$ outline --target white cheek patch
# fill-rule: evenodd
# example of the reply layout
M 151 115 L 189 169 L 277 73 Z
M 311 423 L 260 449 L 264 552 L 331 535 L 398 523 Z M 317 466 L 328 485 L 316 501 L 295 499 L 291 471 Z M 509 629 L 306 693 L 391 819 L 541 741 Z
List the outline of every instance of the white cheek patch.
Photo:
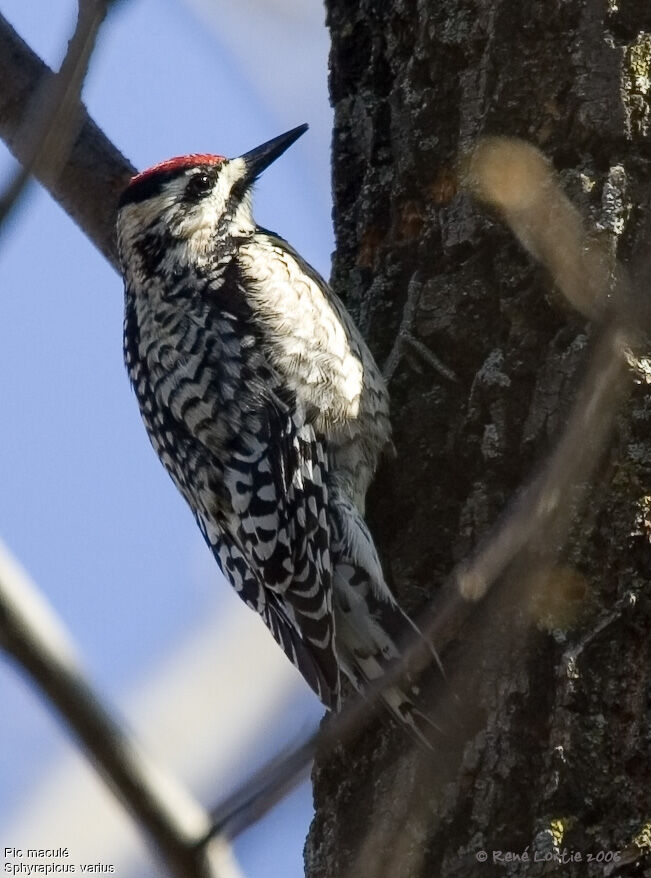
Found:
M 189 238 L 200 232 L 214 229 L 218 222 L 223 208 L 223 203 L 221 209 L 214 196 L 211 195 L 189 210 L 175 226 L 175 231 L 181 238 Z

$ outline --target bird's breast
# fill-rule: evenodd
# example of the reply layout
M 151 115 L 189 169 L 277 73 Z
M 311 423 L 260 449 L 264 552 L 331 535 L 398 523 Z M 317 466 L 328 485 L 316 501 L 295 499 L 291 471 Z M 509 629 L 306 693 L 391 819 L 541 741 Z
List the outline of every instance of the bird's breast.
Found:
M 289 252 L 264 240 L 241 246 L 238 259 L 250 297 L 251 307 L 264 332 L 269 358 L 296 394 L 309 406 L 317 408 L 323 419 L 331 423 L 340 423 L 358 418 L 364 386 L 364 371 L 360 349 L 331 299 L 330 291 Z

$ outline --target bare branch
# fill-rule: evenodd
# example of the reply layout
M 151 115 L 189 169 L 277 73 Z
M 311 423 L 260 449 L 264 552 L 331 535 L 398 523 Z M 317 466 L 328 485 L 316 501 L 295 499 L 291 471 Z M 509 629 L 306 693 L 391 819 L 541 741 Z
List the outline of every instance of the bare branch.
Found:
M 216 860 L 220 841 L 212 851 L 203 844 L 211 825 L 208 816 L 181 786 L 147 755 L 103 705 L 99 697 L 85 678 L 63 629 L 33 584 L 4 547 L 0 543 L 0 645 L 29 676 L 82 744 L 97 768 L 137 821 L 172 872 L 182 878 L 217 878 Z
M 135 170 L 90 119 L 85 108 L 78 100 L 73 100 L 69 110 L 76 118 L 75 129 L 79 132 L 71 148 L 64 167 L 55 173 L 47 162 L 34 167 L 35 176 L 117 270 L 118 266 L 115 236 L 115 217 L 118 197 Z M 0 135 L 19 162 L 26 163 L 30 158 L 28 146 L 21 134 L 25 117 L 25 109 L 53 76 L 49 69 L 20 38 L 6 20 L 0 15 Z
M 76 28 L 58 74 L 44 83 L 43 91 L 35 95 L 32 108 L 26 114 L 19 139 L 24 142 L 23 147 L 25 158 L 21 167 L 0 197 L 0 230 L 23 193 L 34 169 L 45 164 L 52 179 L 56 178 L 65 164 L 71 147 L 78 133 L 79 102 L 82 88 L 100 27 L 113 0 L 80 0 Z
M 242 833 L 266 814 L 306 778 L 314 756 L 319 733 L 315 731 L 300 743 L 290 747 L 278 754 L 266 763 L 244 784 L 212 810 L 213 825 L 207 837 L 218 835 L 225 838 L 233 838 Z

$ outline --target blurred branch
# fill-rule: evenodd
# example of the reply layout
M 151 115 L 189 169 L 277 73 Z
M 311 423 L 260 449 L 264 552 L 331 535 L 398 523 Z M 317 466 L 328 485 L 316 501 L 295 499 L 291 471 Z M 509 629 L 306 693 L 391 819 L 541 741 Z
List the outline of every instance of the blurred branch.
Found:
M 114 228 L 118 197 L 135 170 L 91 120 L 76 94 L 65 112 L 75 120 L 73 127 L 75 132 L 63 167 L 55 168 L 47 161 L 34 164 L 33 174 L 43 185 L 117 270 L 118 266 Z M 4 18 L 0 15 L 0 135 L 17 160 L 24 164 L 30 162 L 30 150 L 23 134 L 26 112 L 37 94 L 44 94 L 54 80 L 52 72 L 22 40 Z
M 646 311 L 635 300 L 640 291 L 630 289 L 622 266 L 614 264 L 608 272 L 601 248 L 594 248 L 577 211 L 562 191 L 546 158 L 530 144 L 512 139 L 492 138 L 480 141 L 472 155 L 461 162 L 462 182 L 476 196 L 500 209 L 515 235 L 550 271 L 567 300 L 585 314 L 602 315 L 602 323 L 565 430 L 540 472 L 526 483 L 471 559 L 464 561 L 451 574 L 434 602 L 418 620 L 422 631 L 441 653 L 472 615 L 476 606 L 507 571 L 534 556 L 539 560 L 558 557 L 568 539 L 573 516 L 577 514 L 612 435 L 619 410 L 631 384 L 629 372 L 630 351 L 637 345 Z M 226 813 L 227 802 L 217 810 L 219 828 L 244 820 L 248 800 L 251 820 L 283 790 L 297 784 L 317 751 L 325 755 L 360 732 L 386 687 L 401 682 L 408 673 L 432 663 L 428 646 L 416 637 L 391 669 L 367 688 L 365 697 L 353 696 L 338 715 L 328 718 L 320 731 L 287 755 L 284 763 L 270 764 L 256 800 L 256 780 L 245 785 L 231 798 L 232 813 Z M 459 742 L 441 740 L 441 752 L 429 759 L 431 776 L 438 783 L 447 778 L 446 758 Z M 451 687 L 445 686 L 439 694 L 436 712 L 443 716 L 455 701 Z M 639 270 L 635 284 L 646 290 L 645 272 Z M 510 611 L 515 614 L 520 605 L 513 603 Z
M 578 212 L 561 191 L 546 159 L 535 148 L 518 141 L 499 138 L 481 141 L 476 150 L 461 163 L 462 183 L 477 197 L 499 209 L 519 240 L 547 267 L 566 299 L 584 315 L 602 319 L 597 342 L 567 427 L 550 458 L 522 490 L 474 557 L 453 571 L 434 606 L 428 610 L 420 624 L 440 650 L 454 637 L 480 600 L 509 567 L 533 552 L 557 556 L 566 539 L 571 521 L 611 437 L 617 412 L 627 391 L 626 360 L 628 349 L 636 346 L 634 301 L 621 267 L 610 264 L 604 249 L 584 230 Z M 359 732 L 384 689 L 404 676 L 408 668 L 424 666 L 431 655 L 415 642 L 390 672 L 368 689 L 367 698 L 354 698 L 314 736 L 263 770 L 215 810 L 212 832 L 202 817 L 203 828 L 195 827 L 194 845 L 219 832 L 233 836 L 256 820 L 301 779 L 317 751 L 327 753 Z M 61 174 L 53 174 L 47 163 L 34 166 L 34 173 L 116 268 L 114 229 L 116 199 L 134 170 L 88 118 L 84 108 L 76 103 L 80 132 Z M 0 17 L 0 134 L 21 162 L 29 157 L 18 135 L 27 103 L 50 72 Z M 47 656 L 29 651 L 16 636 L 11 652 L 31 672 L 64 714 L 70 707 L 64 697 L 47 689 Z M 84 707 L 94 716 L 92 695 L 73 672 L 67 694 L 80 693 Z M 636 278 L 636 288 L 649 280 L 647 271 Z
M 287 748 L 267 762 L 248 780 L 212 810 L 212 826 L 208 834 L 208 839 L 217 835 L 231 839 L 242 833 L 266 814 L 305 779 L 314 756 L 319 733 L 315 731 L 298 744 Z
M 54 180 L 65 164 L 72 145 L 78 133 L 79 101 L 82 88 L 100 27 L 113 0 L 79 0 L 77 24 L 58 74 L 44 83 L 44 87 L 35 94 L 30 110 L 26 114 L 21 133 L 17 136 L 23 143 L 24 158 L 21 166 L 0 197 L 0 230 L 23 193 L 34 169 L 44 164 Z
M 452 578 L 454 588 L 467 600 L 478 600 L 522 552 L 559 553 L 574 515 L 612 434 L 619 408 L 632 383 L 628 379 L 630 351 L 638 345 L 646 315 L 629 284 L 625 270 L 584 227 L 579 213 L 565 195 L 547 158 L 531 144 L 512 138 L 485 138 L 461 161 L 461 182 L 475 197 L 497 208 L 523 245 L 545 266 L 569 303 L 584 315 L 601 322 L 585 376 L 579 388 L 572 413 L 554 451 L 541 469 L 511 504 L 502 520 L 471 559 L 458 566 Z
M 630 338 L 624 327 L 616 321 L 602 329 L 593 351 L 588 369 L 569 420 L 557 445 L 538 476 L 522 489 L 505 514 L 501 522 L 479 548 L 471 559 L 462 563 L 452 575 L 453 586 L 465 600 L 476 601 L 482 598 L 490 587 L 523 552 L 535 552 L 541 556 L 559 553 L 569 532 L 572 518 L 577 512 L 610 439 L 621 404 L 631 384 L 625 354 Z
M 34 585 L 4 547 L 0 543 L 0 647 L 8 653 L 29 676 L 82 744 L 98 770 L 117 793 L 172 872 L 182 878 L 226 878 L 223 867 L 218 874 L 216 863 L 220 841 L 211 848 L 203 844 L 210 825 L 209 817 L 181 786 L 148 756 L 110 713 L 84 677 L 64 631 Z
M 461 158 L 459 170 L 460 184 L 477 199 L 497 209 L 523 246 L 549 271 L 558 287 L 570 304 L 583 315 L 592 318 L 602 315 L 611 284 L 616 283 L 614 259 L 596 235 L 586 231 L 579 212 L 561 189 L 549 159 L 530 143 L 516 138 L 488 137 L 481 139 L 468 154 Z

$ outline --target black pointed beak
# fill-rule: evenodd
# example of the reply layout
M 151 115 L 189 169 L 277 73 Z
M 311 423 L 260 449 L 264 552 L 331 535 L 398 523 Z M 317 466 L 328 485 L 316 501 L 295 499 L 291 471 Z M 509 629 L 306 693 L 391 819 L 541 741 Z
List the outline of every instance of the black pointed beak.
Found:
M 245 163 L 245 182 L 250 185 L 265 169 L 288 149 L 308 128 L 308 124 L 303 124 L 266 142 L 240 157 Z

